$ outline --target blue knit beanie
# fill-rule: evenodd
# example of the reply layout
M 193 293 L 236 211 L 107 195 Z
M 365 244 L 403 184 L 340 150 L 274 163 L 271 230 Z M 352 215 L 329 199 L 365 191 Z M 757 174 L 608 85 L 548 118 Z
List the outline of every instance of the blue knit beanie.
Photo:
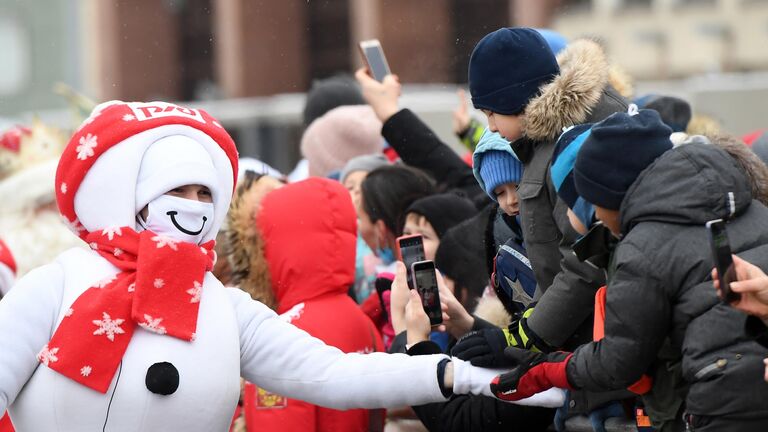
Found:
M 469 87 L 475 109 L 485 109 L 501 115 L 516 115 L 521 113 L 530 100 L 538 94 L 541 86 L 551 81 L 560 71 L 553 52 L 539 32 L 530 28 L 502 28 L 485 36 L 475 47 L 470 58 L 469 71 Z
M 499 186 L 508 183 L 519 184 L 523 170 L 522 163 L 518 160 L 507 141 L 497 133 L 491 131 L 486 128 L 478 143 L 473 155 L 473 172 L 481 188 L 496 202 L 496 197 L 494 190 Z
M 589 135 L 592 124 L 582 124 L 573 127 L 563 132 L 556 144 L 550 169 L 550 174 L 557 194 L 578 218 L 585 227 L 589 228 L 594 221 L 594 206 L 579 196 L 574 183 L 573 170 L 577 155 L 581 147 Z
M 550 29 L 536 28 L 535 30 L 543 37 L 552 51 L 554 55 L 558 55 L 561 51 L 567 47 L 567 40 L 564 36 L 559 33 L 555 31 Z
M 666 151 L 672 148 L 670 137 L 672 131 L 670 127 L 663 123 L 658 113 L 653 110 L 644 110 L 636 111 L 636 106 L 632 105 L 630 111 L 634 108 L 635 112 L 614 114 L 593 126 L 589 135 L 584 142 L 577 156 L 573 172 L 574 181 L 578 194 L 589 202 L 597 206 L 612 210 L 619 210 L 625 194 L 640 174 L 644 170 Z

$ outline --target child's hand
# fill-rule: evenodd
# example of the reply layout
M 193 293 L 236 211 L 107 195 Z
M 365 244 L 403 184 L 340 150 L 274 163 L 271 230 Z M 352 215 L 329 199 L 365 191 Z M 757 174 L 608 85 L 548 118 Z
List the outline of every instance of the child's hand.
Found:
M 454 338 L 459 339 L 471 330 L 474 324 L 474 318 L 463 306 L 456 298 L 452 291 L 448 287 L 439 271 L 437 273 L 437 279 L 441 304 L 443 311 L 443 323 L 446 329 Z
M 407 329 L 407 345 L 412 345 L 423 341 L 428 340 L 431 329 L 430 320 L 424 309 L 420 298 L 416 290 L 410 290 L 409 295 L 409 300 L 405 308 L 405 318 Z
M 397 260 L 396 265 L 395 277 L 391 286 L 391 308 L 392 326 L 396 335 L 406 330 L 406 322 L 405 318 L 406 310 L 406 306 L 409 301 L 409 290 L 407 283 L 407 273 L 405 265 L 401 262 Z

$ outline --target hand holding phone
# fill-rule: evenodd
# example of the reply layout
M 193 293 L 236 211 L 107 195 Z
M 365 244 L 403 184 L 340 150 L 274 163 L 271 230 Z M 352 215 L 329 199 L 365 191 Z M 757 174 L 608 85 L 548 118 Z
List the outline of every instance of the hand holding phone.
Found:
M 379 39 L 363 40 L 359 44 L 360 50 L 364 60 L 366 63 L 372 77 L 381 83 L 385 79 L 383 78 L 391 73 Z
M 737 302 L 740 298 L 740 294 L 733 292 L 730 288 L 730 283 L 736 280 L 732 257 L 732 253 L 727 235 L 725 223 L 722 219 L 717 219 L 706 222 L 706 227 L 708 231 L 709 235 L 712 254 L 719 281 L 719 286 L 722 300 L 727 303 Z
M 429 318 L 432 326 L 438 325 L 442 323 L 442 311 L 434 262 L 429 260 L 416 262 L 412 264 L 413 285 L 420 297 L 424 310 Z

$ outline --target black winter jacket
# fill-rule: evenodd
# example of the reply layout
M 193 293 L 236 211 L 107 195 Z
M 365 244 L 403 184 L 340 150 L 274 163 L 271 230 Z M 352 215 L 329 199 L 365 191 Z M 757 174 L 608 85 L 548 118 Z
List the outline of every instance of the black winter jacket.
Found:
M 491 200 L 480 187 L 473 174 L 472 168 L 463 161 L 456 152 L 438 138 L 436 134 L 411 111 L 407 109 L 402 109 L 393 115 L 383 124 L 382 135 L 400 157 L 402 161 L 408 165 L 421 169 L 431 175 L 443 190 L 460 190 L 475 203 L 478 209 L 485 207 Z
M 682 378 L 688 389 L 686 403 L 688 412 L 696 415 L 740 419 L 768 419 L 768 385 L 762 380 L 764 369 L 762 359 L 768 356 L 768 350 L 756 343 L 745 330 L 746 315 L 718 301 L 710 276 L 713 265 L 705 222 L 715 219 L 726 219 L 728 235 L 733 252 L 764 269 L 768 269 L 768 208 L 751 199 L 750 183 L 732 158 L 715 146 L 690 144 L 669 150 L 642 172 L 627 192 L 620 209 L 622 238 L 613 255 L 609 276 L 606 305 L 605 339 L 580 347 L 567 366 L 568 379 L 575 387 L 593 390 L 620 389 L 632 384 L 645 372 L 653 374 L 650 368 L 661 354 L 669 361 L 681 360 Z M 669 385 L 669 381 L 656 376 L 652 392 Z

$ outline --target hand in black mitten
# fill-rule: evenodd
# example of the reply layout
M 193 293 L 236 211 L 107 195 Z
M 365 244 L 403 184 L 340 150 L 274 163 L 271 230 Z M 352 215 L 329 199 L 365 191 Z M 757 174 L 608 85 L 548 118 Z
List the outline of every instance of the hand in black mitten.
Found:
M 504 353 L 509 366 L 517 366 L 509 372 L 496 377 L 491 383 L 491 391 L 497 398 L 507 401 L 515 401 L 527 398 L 537 393 L 556 387 L 564 389 L 572 389 L 566 375 L 567 362 L 573 354 L 566 352 L 555 352 L 547 354 L 539 353 L 513 347 L 508 347 Z
M 504 351 L 509 345 L 508 341 L 509 333 L 508 329 L 490 328 L 477 331 L 471 332 L 460 339 L 451 351 L 451 355 L 470 362 L 474 366 L 490 368 L 502 368 L 510 366 L 510 361 L 504 356 Z

